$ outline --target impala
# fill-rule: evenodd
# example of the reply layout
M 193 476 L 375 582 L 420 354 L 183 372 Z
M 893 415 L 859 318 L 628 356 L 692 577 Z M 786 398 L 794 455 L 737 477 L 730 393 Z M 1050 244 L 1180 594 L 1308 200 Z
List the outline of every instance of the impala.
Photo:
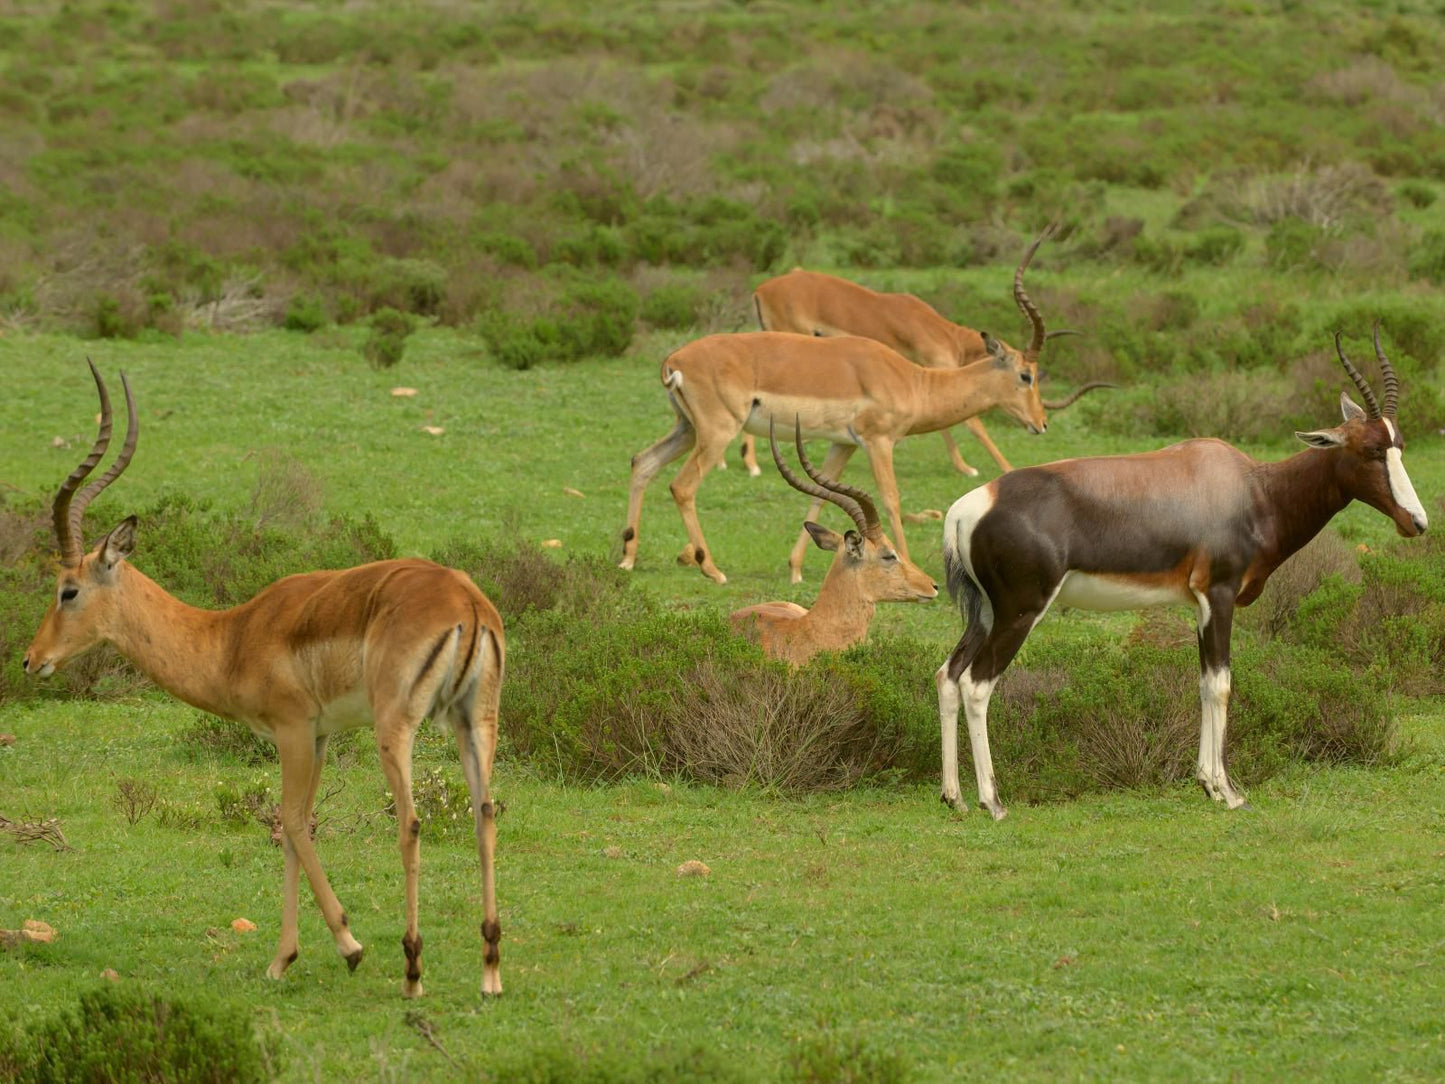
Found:
M 1034 324 L 1034 342 L 1021 354 L 988 337 L 989 356 L 960 368 L 932 369 L 918 367 L 881 342 L 856 336 L 814 337 L 781 331 L 712 335 L 685 345 L 662 361 L 661 380 L 677 420 L 670 434 L 633 457 L 627 525 L 623 532 L 622 569 L 634 567 L 642 501 L 647 485 L 662 467 L 692 450 L 670 488 L 690 538 L 678 561 L 696 566 L 717 583 L 727 582 L 708 551 L 696 514 L 695 494 L 706 474 L 721 462 L 727 445 L 741 430 L 764 436 L 772 414 L 796 415 L 806 438 L 826 438 L 833 443 L 820 471 L 835 480 L 858 447 L 865 449 L 900 555 L 908 558 L 893 467 L 893 447 L 907 435 L 940 430 L 997 405 L 1037 435 L 1048 425 L 1037 387 L 1037 354 L 1046 334 L 1043 321 L 1019 286 L 1022 303 Z M 799 582 L 809 534 L 801 532 L 790 557 L 792 582 Z M 805 519 L 815 519 L 823 503 L 816 498 Z
M 1392 519 L 1400 536 L 1413 537 L 1427 530 L 1427 516 L 1402 464 L 1404 443 L 1396 422 L 1399 383 L 1381 347 L 1376 324 L 1375 347 L 1385 387 L 1383 407 L 1335 338 L 1339 359 L 1366 403 L 1364 409 L 1341 393 L 1342 425 L 1296 435 L 1310 447 L 1280 462 L 1260 463 L 1218 439 L 1189 440 L 1151 453 L 1069 460 L 1013 471 L 955 501 L 944 521 L 944 556 L 947 585 L 967 620 L 962 639 L 935 675 L 942 732 L 942 800 L 965 810 L 957 777 L 957 717 L 960 700 L 965 712 L 981 804 L 997 819 L 1006 814 L 997 794 L 986 729 L 988 702 L 998 678 L 1051 604 L 1115 611 L 1174 603 L 1197 610 L 1202 718 L 1196 777 L 1208 795 L 1234 809 L 1245 802 L 1227 778 L 1223 760 L 1230 678 L 1230 635 L 1234 608 L 1255 601 L 1271 573 L 1353 500 L 1361 500 Z
M 818 336 L 857 335 L 883 342 L 916 364 L 932 368 L 956 368 L 984 359 L 995 353 L 989 334 L 952 323 L 915 295 L 877 292 L 842 278 L 798 268 L 760 284 L 753 296 L 759 324 L 764 330 L 785 331 Z M 1014 300 L 1036 330 L 1031 350 L 1035 361 L 1045 340 L 1074 332 L 1060 329 L 1038 337 L 1041 320 L 1023 288 L 1023 275 L 1039 246 L 1053 232 L 1050 226 L 1028 249 L 1014 275 Z M 1004 472 L 1013 468 L 989 437 L 979 416 L 962 419 Z M 940 433 L 956 470 L 975 477 L 979 472 L 964 461 L 947 428 Z M 760 474 L 751 436 L 743 436 L 742 455 L 751 475 Z M 1046 410 L 1064 409 L 1090 388 L 1110 386 L 1093 382 L 1066 399 L 1042 402 Z M 1004 342 L 998 345 L 1015 357 L 1020 353 Z
M 840 507 L 858 527 L 841 535 L 810 520 L 803 525 L 818 548 L 835 554 L 811 610 L 787 601 L 762 603 L 734 611 L 730 619 L 735 630 L 759 641 L 766 655 L 800 666 L 821 650 L 841 650 L 864 639 L 878 601 L 927 601 L 937 596 L 938 587 L 926 573 L 899 555 L 882 531 L 876 509 L 866 492 L 825 478 L 813 466 L 806 454 L 799 425 L 795 424 L 795 441 L 800 463 L 814 484 L 804 483 L 787 466 L 779 453 L 771 420 L 769 426 L 770 449 L 780 474 L 795 489 Z
M 284 880 L 279 946 L 266 974 L 278 980 L 298 955 L 298 874 L 303 868 L 339 952 L 353 971 L 364 954 L 317 858 L 308 828 L 329 738 L 340 730 L 374 726 L 383 770 L 396 803 L 406 907 L 404 996 L 420 996 L 422 938 L 418 931 L 419 822 L 411 796 L 412 743 L 424 717 L 451 723 L 469 789 L 481 868 L 485 946 L 482 993 L 500 994 L 498 917 L 494 881 L 495 809 L 490 793 L 505 645 L 501 619 L 492 604 L 463 573 L 422 560 L 403 559 L 285 577 L 234 609 L 213 612 L 183 604 L 128 562 L 135 545 L 136 518 L 125 518 L 86 553 L 81 522 L 87 505 L 126 469 L 136 448 L 139 424 L 131 389 L 122 375 L 128 418 L 126 441 L 113 467 L 77 493 L 111 441 L 112 413 L 106 386 L 92 363 L 102 410 L 94 448 L 60 488 L 51 511 L 61 559 L 56 594 L 24 659 L 24 671 L 41 678 L 97 643 L 109 642 L 169 693 L 200 709 L 244 723 L 276 743 L 281 767 Z

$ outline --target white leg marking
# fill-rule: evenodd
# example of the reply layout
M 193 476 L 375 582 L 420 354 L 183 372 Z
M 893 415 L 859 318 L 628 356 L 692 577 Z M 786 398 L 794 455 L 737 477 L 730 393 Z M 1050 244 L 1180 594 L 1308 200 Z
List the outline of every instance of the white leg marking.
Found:
M 961 811 L 968 809 L 962 798 L 958 774 L 957 721 L 959 706 L 959 691 L 957 685 L 947 677 L 947 661 L 935 674 L 935 683 L 938 691 L 939 711 L 942 740 L 942 801 Z
M 1223 754 L 1227 725 L 1227 707 L 1232 685 L 1230 669 L 1226 667 L 1216 670 L 1207 670 L 1201 675 L 1200 686 L 1203 721 L 1201 740 L 1200 765 L 1201 781 L 1211 796 L 1226 803 L 1229 809 L 1233 809 L 1245 804 L 1245 799 L 1234 790 L 1227 776 L 1223 760 Z
M 965 670 L 957 685 L 962 696 L 976 774 L 980 804 L 989 811 L 995 820 L 1002 819 L 1007 812 L 999 801 L 987 733 L 987 707 L 997 678 L 979 682 L 972 680 L 969 670 Z

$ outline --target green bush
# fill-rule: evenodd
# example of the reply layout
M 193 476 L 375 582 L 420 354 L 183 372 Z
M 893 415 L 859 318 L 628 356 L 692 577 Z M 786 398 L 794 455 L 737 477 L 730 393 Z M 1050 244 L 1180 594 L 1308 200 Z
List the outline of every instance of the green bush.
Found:
M 642 320 L 650 326 L 659 329 L 683 329 L 693 326 L 701 299 L 699 291 L 692 285 L 685 283 L 665 283 L 652 291 L 642 302 L 640 312 Z
M 406 338 L 416 329 L 415 319 L 409 314 L 385 307 L 374 314 L 369 321 L 370 332 L 362 347 L 362 352 L 374 369 L 389 368 L 399 363 L 404 354 Z
M 328 323 L 328 316 L 324 302 L 316 294 L 296 294 L 289 300 L 283 319 L 283 327 L 289 330 L 311 333 L 321 329 Z
M 131 986 L 112 984 L 81 994 L 75 1007 L 64 1009 L 16 1034 L 0 1028 L 0 1078 L 18 1084 L 87 1084 L 100 1081 L 163 1081 L 174 1084 L 243 1084 L 273 1080 L 280 1068 L 281 1045 L 274 1038 L 259 1039 L 246 1012 L 205 997 L 168 997 Z
M 1227 226 L 1220 226 L 1204 230 L 1190 238 L 1184 245 L 1184 257 L 1188 262 L 1209 266 L 1222 266 L 1231 262 L 1244 248 L 1245 238 L 1240 230 Z
M 1412 276 L 1427 280 L 1437 285 L 1445 285 L 1445 230 L 1434 229 L 1426 232 L 1422 238 L 1412 246 L 1409 256 L 1409 269 Z
M 1432 186 L 1423 182 L 1412 180 L 1406 180 L 1397 185 L 1395 191 L 1397 196 L 1417 209 L 1426 209 L 1430 207 L 1436 202 L 1437 194 Z
M 1322 246 L 1327 237 L 1326 231 L 1298 218 L 1286 217 L 1274 222 L 1265 240 L 1266 264 L 1275 271 L 1313 270 L 1323 266 Z

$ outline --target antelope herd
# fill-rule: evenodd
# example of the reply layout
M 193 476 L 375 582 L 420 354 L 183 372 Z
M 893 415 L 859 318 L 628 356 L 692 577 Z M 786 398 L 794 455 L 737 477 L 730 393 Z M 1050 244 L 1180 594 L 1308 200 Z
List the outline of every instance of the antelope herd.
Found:
M 947 432 L 966 423 L 1005 473 L 955 500 L 944 521 L 943 558 L 947 586 L 967 622 L 961 639 L 935 675 L 941 728 L 943 802 L 966 809 L 958 780 L 957 713 L 964 708 L 981 805 L 1002 818 L 987 736 L 989 694 L 1030 632 L 1053 604 L 1109 610 L 1182 603 L 1197 613 L 1202 714 L 1197 776 L 1207 794 L 1233 808 L 1244 804 L 1223 765 L 1233 610 L 1257 599 L 1269 575 L 1354 499 L 1382 511 L 1406 538 L 1426 531 L 1427 516 L 1403 466 L 1397 379 L 1375 329 L 1374 346 L 1384 385 L 1383 407 L 1336 337 L 1336 352 L 1365 405 L 1341 394 L 1342 424 L 1296 435 L 1310 447 L 1281 462 L 1261 463 L 1219 440 L 1193 440 L 1144 454 L 1066 460 L 1013 471 L 978 419 L 996 407 L 1036 435 L 1047 430 L 1046 409 L 1064 409 L 1095 383 L 1055 403 L 1040 399 L 1039 357 L 1050 335 L 1022 280 L 1047 231 L 1029 246 L 1013 277 L 1013 299 L 1033 330 L 1024 350 L 948 321 L 914 296 L 877 293 L 833 276 L 798 270 L 760 284 L 754 297 L 761 332 L 707 336 L 665 357 L 659 379 L 677 420 L 670 434 L 633 457 L 621 568 L 635 567 L 643 493 L 660 468 L 688 453 L 670 489 L 689 538 L 680 559 L 719 584 L 727 582 L 697 520 L 696 490 L 736 435 L 767 436 L 781 479 L 813 500 L 789 559 L 792 582 L 800 581 L 807 542 L 835 555 L 810 610 L 791 602 L 766 602 L 734 611 L 731 624 L 771 657 L 795 663 L 863 641 L 877 602 L 932 600 L 939 586 L 909 558 L 892 458 L 898 441 L 917 433 L 942 432 L 957 469 L 972 474 Z M 216 612 L 188 607 L 130 564 L 137 520 L 125 518 L 86 552 L 81 524 L 87 504 L 124 472 L 136 449 L 139 423 L 131 388 L 123 376 L 128 432 L 116 463 L 82 488 L 110 445 L 112 412 L 106 384 L 91 364 L 102 412 L 93 449 L 61 486 L 51 509 L 60 561 L 54 596 L 22 664 L 40 678 L 97 643 L 109 642 L 173 696 L 268 736 L 279 752 L 284 873 L 280 940 L 266 974 L 279 980 L 298 954 L 298 883 L 303 870 L 340 954 L 354 970 L 364 953 L 314 851 L 309 824 L 330 737 L 349 728 L 371 727 L 395 804 L 405 888 L 404 996 L 421 995 L 421 937 L 418 927 L 419 823 L 411 791 L 411 753 L 418 728 L 428 718 L 451 725 L 469 790 L 481 872 L 484 995 L 501 993 L 495 875 L 496 807 L 490 791 L 506 640 L 498 611 L 463 572 L 411 558 L 285 577 L 234 609 Z M 865 449 L 892 540 L 869 493 L 838 479 L 856 449 Z M 789 468 L 775 441 L 777 424 L 790 425 L 805 482 Z M 839 534 L 813 521 L 825 501 L 846 512 L 856 529 Z M 805 453 L 807 437 L 831 442 L 821 469 Z M 749 439 L 743 451 L 752 474 L 759 474 Z

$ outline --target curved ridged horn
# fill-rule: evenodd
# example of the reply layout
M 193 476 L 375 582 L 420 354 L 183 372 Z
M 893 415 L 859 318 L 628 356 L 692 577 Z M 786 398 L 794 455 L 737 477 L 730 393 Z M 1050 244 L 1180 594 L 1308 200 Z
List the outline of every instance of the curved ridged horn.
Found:
M 1350 377 L 1364 399 L 1368 418 L 1377 420 L 1381 415 L 1381 411 L 1373 391 L 1365 379 L 1345 355 L 1341 344 L 1342 332 L 1338 330 L 1335 334 L 1335 343 L 1338 357 Z
M 838 479 L 828 479 L 816 469 L 806 455 L 799 430 L 795 435 L 800 462 L 809 477 L 819 484 L 842 496 L 853 499 L 859 505 L 866 520 L 861 533 L 876 542 L 881 536 L 881 522 L 871 496 L 864 490 L 842 482 Z
M 1058 337 L 1077 335 L 1083 335 L 1083 332 L 1075 329 L 1059 329 L 1047 331 L 1045 335 L 1045 341 Z
M 120 455 L 109 469 L 77 494 L 77 489 L 93 470 L 105 453 L 112 434 L 113 414 L 107 388 L 95 365 L 87 358 L 100 397 L 101 417 L 97 438 L 90 453 L 63 483 L 53 502 L 52 516 L 63 567 L 76 567 L 84 556 L 82 521 L 85 510 L 91 501 L 126 469 L 134 453 L 138 438 L 138 418 L 132 393 L 125 375 L 121 376 L 127 407 L 127 434 Z
M 1375 351 L 1381 368 L 1384 385 L 1384 404 L 1382 412 L 1385 417 L 1394 418 L 1396 414 L 1398 395 L 1398 379 L 1380 344 L 1380 323 L 1377 319 L 1374 326 L 1373 337 Z
M 1028 249 L 1016 270 L 1014 278 L 1014 298 L 1019 308 L 1029 320 L 1033 328 L 1033 334 L 1031 342 L 1025 353 L 1028 358 L 1035 361 L 1047 337 L 1044 322 L 1038 309 L 1029 298 L 1023 287 L 1023 275 L 1031 260 L 1042 243 L 1053 234 L 1056 224 L 1050 223 Z
M 775 438 L 775 420 L 770 416 L 769 431 L 770 445 L 774 461 L 779 471 L 790 486 L 810 496 L 836 505 L 849 515 L 862 534 L 867 535 L 869 530 L 867 517 L 860 503 L 847 494 L 836 491 L 831 484 L 817 476 L 803 449 L 800 421 L 795 417 L 795 437 L 800 456 L 800 461 L 815 484 L 810 484 L 800 479 L 790 470 L 781 457 Z
M 1117 387 L 1114 383 L 1096 381 L 1087 383 L 1081 386 L 1062 400 L 1042 400 L 1042 404 L 1046 409 L 1055 411 L 1064 409 L 1070 406 L 1082 396 L 1091 390 Z

